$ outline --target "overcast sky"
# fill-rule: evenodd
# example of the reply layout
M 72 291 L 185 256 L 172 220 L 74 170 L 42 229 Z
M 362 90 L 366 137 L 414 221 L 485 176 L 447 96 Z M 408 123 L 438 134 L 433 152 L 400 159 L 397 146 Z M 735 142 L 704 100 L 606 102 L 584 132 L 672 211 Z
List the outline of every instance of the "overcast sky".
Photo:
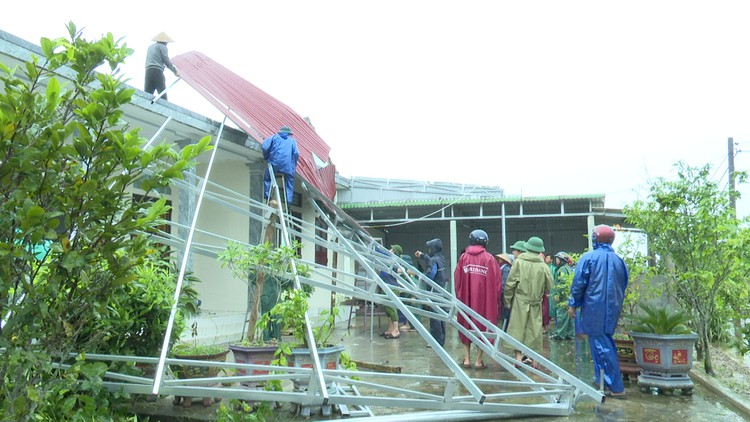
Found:
M 133 85 L 142 89 L 145 53 L 152 37 L 163 30 L 177 41 L 169 44 L 170 56 L 198 50 L 309 118 L 332 150 L 331 157 L 341 175 L 436 181 L 500 186 L 511 196 L 605 194 L 607 207 L 619 207 L 644 196 L 649 179 L 674 176 L 674 163 L 681 160 L 695 166 L 711 164 L 715 179 L 727 186 L 727 137 L 738 143 L 736 170 L 750 170 L 750 1 L 450 1 L 221 1 L 159 1 L 117 9 L 98 1 L 4 3 L 1 29 L 38 44 L 40 37 L 65 36 L 64 24 L 71 19 L 92 39 L 110 31 L 136 51 L 123 68 Z M 170 101 L 218 119 L 219 115 L 182 81 L 169 94 Z M 750 187 L 739 188 L 746 197 L 738 203 L 740 215 L 750 215 Z M 168 84 L 175 78 L 167 71 Z

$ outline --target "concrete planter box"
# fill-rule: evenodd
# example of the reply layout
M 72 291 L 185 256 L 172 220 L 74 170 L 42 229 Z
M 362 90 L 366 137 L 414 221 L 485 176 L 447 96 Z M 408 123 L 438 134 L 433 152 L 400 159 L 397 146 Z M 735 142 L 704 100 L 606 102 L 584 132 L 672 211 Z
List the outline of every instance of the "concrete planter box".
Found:
M 317 348 L 318 354 L 322 368 L 334 370 L 339 368 L 339 361 L 341 353 L 345 348 L 342 344 L 337 346 L 321 347 Z M 291 348 L 292 355 L 288 358 L 288 365 L 294 367 L 309 368 L 313 367 L 312 360 L 309 349 L 305 348 Z M 299 416 L 308 417 L 314 412 L 320 411 L 323 416 L 330 416 L 332 413 L 332 406 L 330 405 L 316 406 L 298 405 L 296 412 Z M 306 391 L 308 388 L 308 378 L 293 381 L 295 391 Z M 333 382 L 326 384 L 326 387 L 329 393 L 335 393 L 336 387 Z
M 694 345 L 698 338 L 697 334 L 673 335 L 662 335 L 647 333 L 630 332 L 635 341 L 637 362 L 641 368 L 641 374 L 638 379 L 639 385 L 642 390 L 648 387 L 655 387 L 666 390 L 681 389 L 684 394 L 690 394 L 694 385 L 688 375 L 693 363 L 693 351 Z
M 278 347 L 276 346 L 253 346 L 231 345 L 228 347 L 232 351 L 234 358 L 234 362 L 245 364 L 270 365 L 275 358 L 274 354 Z M 237 368 L 237 375 L 266 375 L 270 371 L 258 370 L 259 369 L 252 370 L 252 374 L 248 374 L 248 370 L 241 368 Z M 255 388 L 261 386 L 261 382 L 253 381 L 242 381 L 241 385 L 246 387 Z
M 206 378 L 212 378 L 217 376 L 220 371 L 219 367 L 201 367 L 186 365 L 178 365 L 172 364 L 171 367 L 174 373 L 181 379 Z M 214 362 L 225 362 L 229 349 L 217 353 L 208 355 L 176 355 L 175 359 L 192 360 L 200 360 Z M 181 403 L 183 407 L 187 408 L 191 407 L 193 398 L 184 396 L 176 396 L 172 403 L 177 406 Z M 211 406 L 215 400 L 217 403 L 220 399 L 213 399 L 209 397 L 204 397 L 202 402 L 205 407 Z

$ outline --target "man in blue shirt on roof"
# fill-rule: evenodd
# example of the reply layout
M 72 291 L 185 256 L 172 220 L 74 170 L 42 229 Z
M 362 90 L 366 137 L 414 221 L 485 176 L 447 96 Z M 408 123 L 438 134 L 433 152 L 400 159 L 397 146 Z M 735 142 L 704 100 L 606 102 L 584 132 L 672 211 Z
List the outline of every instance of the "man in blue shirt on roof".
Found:
M 267 138 L 263 141 L 262 148 L 264 159 L 272 165 L 274 173 L 279 173 L 283 174 L 285 184 L 284 188 L 287 204 L 293 203 L 294 183 L 297 163 L 299 158 L 299 152 L 295 138 L 292 137 L 292 131 L 290 127 L 286 126 L 282 126 L 277 133 Z M 264 199 L 268 200 L 271 184 L 271 176 L 267 168 L 264 177 Z

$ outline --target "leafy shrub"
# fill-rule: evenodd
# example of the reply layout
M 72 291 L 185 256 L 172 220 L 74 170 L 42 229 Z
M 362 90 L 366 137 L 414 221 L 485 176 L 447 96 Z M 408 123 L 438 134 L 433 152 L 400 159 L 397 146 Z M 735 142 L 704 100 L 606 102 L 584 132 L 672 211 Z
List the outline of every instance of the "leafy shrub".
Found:
M 122 417 L 113 395 L 101 388 L 102 364 L 77 364 L 69 357 L 100 349 L 102 343 L 113 339 L 112 331 L 96 329 L 97 324 L 105 324 L 119 291 L 136 279 L 135 269 L 145 262 L 152 246 L 148 234 L 154 232 L 167 208 L 165 198 L 147 201 L 193 165 L 198 154 L 210 148 L 209 136 L 180 150 L 164 142 L 143 151 L 146 140 L 124 120 L 122 107 L 130 102 L 134 92 L 119 75 L 119 66 L 133 51 L 109 34 L 94 42 L 84 39 L 73 23 L 69 23 L 69 38 L 41 39 L 42 58 L 34 56 L 19 70 L 0 65 L 0 181 L 0 308 L 4 322 L 0 334 L 0 420 L 108 420 Z M 137 182 L 143 200 L 132 197 Z
M 673 311 L 666 307 L 653 306 L 646 303 L 639 304 L 639 308 L 645 313 L 632 316 L 634 322 L 631 331 L 635 332 L 659 334 L 663 335 L 682 334 L 692 334 L 691 330 L 687 326 L 690 320 L 689 315 L 681 310 Z

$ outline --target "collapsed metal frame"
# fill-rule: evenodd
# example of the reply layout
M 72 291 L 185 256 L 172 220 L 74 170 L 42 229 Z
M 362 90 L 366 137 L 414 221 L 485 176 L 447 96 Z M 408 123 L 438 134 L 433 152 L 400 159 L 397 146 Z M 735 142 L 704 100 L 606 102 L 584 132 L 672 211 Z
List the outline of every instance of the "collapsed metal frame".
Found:
M 156 394 L 295 403 L 304 406 L 334 405 L 359 409 L 348 414 L 352 416 L 374 416 L 368 406 L 382 406 L 439 411 L 444 418 L 484 417 L 506 415 L 570 415 L 580 399 L 604 403 L 604 395 L 505 333 L 424 275 L 416 268 L 389 252 L 350 217 L 320 192 L 303 180 L 304 197 L 326 224 L 326 237 L 318 235 L 321 227 L 288 214 L 282 207 L 278 187 L 272 177 L 272 188 L 277 199 L 277 209 L 209 181 L 210 172 L 221 135 L 222 125 L 205 176 L 197 192 L 199 197 L 187 241 L 163 233 L 157 240 L 183 250 L 183 260 L 175 291 L 175 299 L 170 320 L 172 325 L 184 275 L 185 262 L 191 252 L 216 255 L 217 247 L 192 243 L 202 199 L 212 200 L 261 222 L 267 230 L 277 230 L 282 234 L 281 242 L 288 245 L 293 236 L 302 239 L 304 245 L 318 245 L 359 264 L 366 274 L 357 274 L 299 259 L 312 270 L 310 277 L 300 276 L 293 267 L 294 286 L 299 289 L 302 283 L 349 297 L 398 308 L 451 372 L 449 376 L 386 373 L 322 368 L 315 347 L 311 348 L 312 368 L 283 367 L 264 365 L 195 361 L 167 358 L 171 324 L 166 331 L 161 357 L 86 355 L 86 359 L 106 361 L 128 361 L 157 364 L 158 369 L 154 378 L 107 372 L 104 385 L 109 389 L 141 394 Z M 443 321 L 465 335 L 490 358 L 507 370 L 516 380 L 471 378 L 434 339 L 420 320 L 420 316 Z M 237 375 L 197 379 L 165 379 L 165 370 L 172 364 L 206 367 L 265 372 L 261 375 Z M 307 380 L 310 387 L 305 391 L 266 391 L 241 387 L 221 387 L 229 383 L 264 382 L 273 380 Z M 540 364 L 540 370 L 524 365 L 516 367 L 514 358 L 503 352 L 503 345 L 519 350 Z M 188 180 L 175 183 L 180 188 L 195 192 L 197 187 Z M 390 273 L 397 281 L 397 285 L 385 284 L 379 272 Z M 421 389 L 395 386 L 399 381 L 417 381 Z M 470 330 L 456 322 L 459 314 L 469 321 Z M 313 339 L 309 315 L 305 315 L 308 339 Z M 355 285 L 354 279 L 364 279 L 368 284 L 365 289 Z M 487 327 L 487 331 L 479 332 L 472 319 Z M 208 192 L 207 185 L 216 188 L 216 192 Z M 436 388 L 443 393 L 438 394 L 427 391 Z M 403 276 L 409 269 L 414 277 Z

